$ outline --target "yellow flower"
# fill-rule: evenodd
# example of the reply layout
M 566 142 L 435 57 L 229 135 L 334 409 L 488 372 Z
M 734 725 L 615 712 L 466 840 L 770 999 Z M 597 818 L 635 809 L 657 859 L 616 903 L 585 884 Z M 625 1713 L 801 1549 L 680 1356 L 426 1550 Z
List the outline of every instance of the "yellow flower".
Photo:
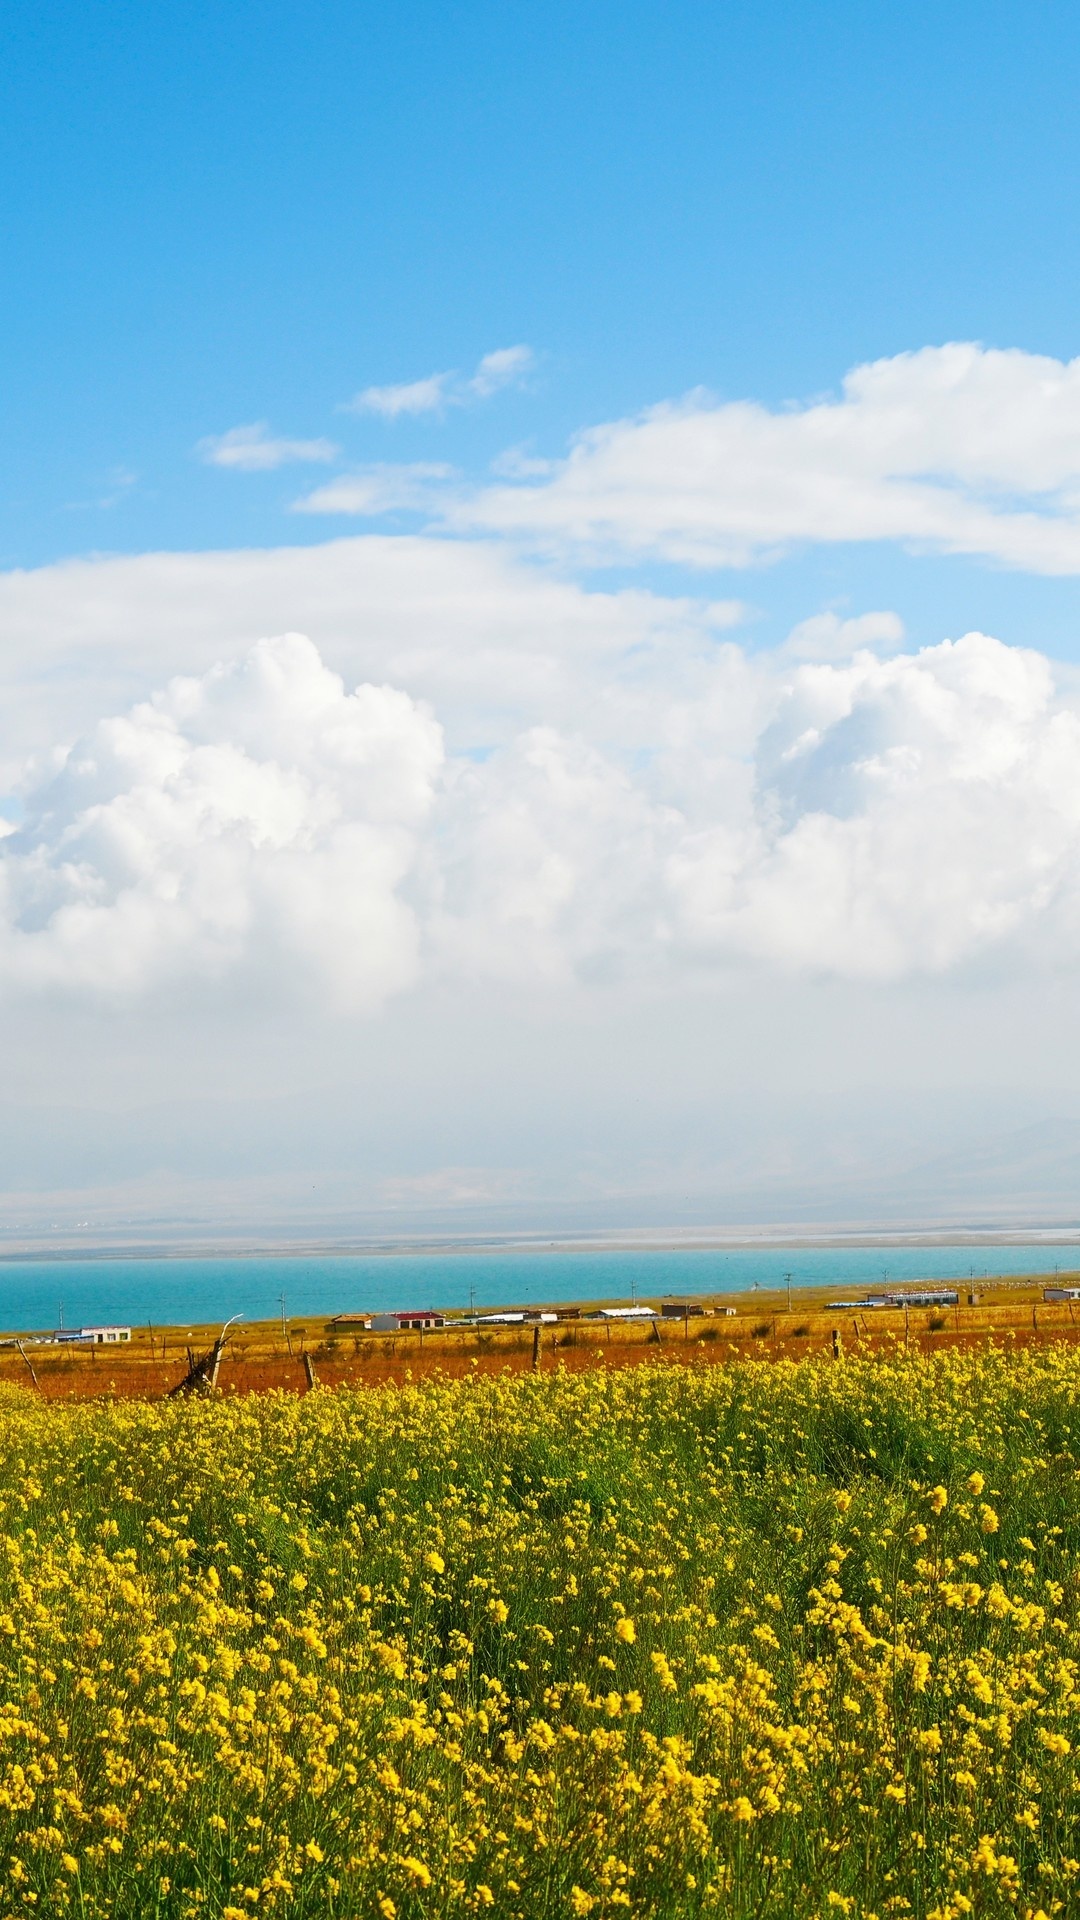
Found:
M 401 1864 L 403 1869 L 415 1886 L 426 1887 L 431 1886 L 432 1876 L 426 1864 L 415 1856 L 410 1855 L 403 1858 Z
M 752 1823 L 756 1817 L 755 1811 L 748 1797 L 744 1795 L 737 1797 L 731 1804 L 730 1810 L 733 1818 L 738 1822 L 748 1824 Z
M 650 1661 L 657 1679 L 663 1691 L 668 1692 L 677 1691 L 677 1683 L 668 1659 L 662 1651 L 657 1650 L 650 1653 Z
M 968 1478 L 966 1483 L 968 1491 L 977 1498 L 983 1492 L 985 1485 L 984 1476 L 976 1469 Z
M 325 1858 L 325 1854 L 319 1845 L 313 1840 L 309 1840 L 304 1847 L 304 1853 L 314 1864 L 321 1864 Z
M 427 1552 L 424 1557 L 424 1564 L 431 1571 L 437 1575 L 441 1575 L 445 1570 L 445 1562 L 442 1556 L 436 1550 L 432 1549 Z
M 942 1485 L 937 1485 L 931 1490 L 929 1498 L 932 1511 L 936 1514 L 940 1514 L 946 1507 L 948 1500 L 948 1490 Z
M 636 1638 L 636 1630 L 634 1622 L 631 1617 L 624 1615 L 618 1618 L 615 1625 L 615 1634 L 617 1639 L 628 1645 L 634 1643 Z
M 576 1916 L 585 1916 L 591 1913 L 596 1903 L 595 1898 L 575 1883 L 571 1889 L 570 1902 L 571 1912 Z
M 999 1521 L 998 1516 L 994 1509 L 987 1504 L 983 1504 L 980 1508 L 980 1519 L 981 1531 L 988 1536 L 997 1532 L 999 1528 Z

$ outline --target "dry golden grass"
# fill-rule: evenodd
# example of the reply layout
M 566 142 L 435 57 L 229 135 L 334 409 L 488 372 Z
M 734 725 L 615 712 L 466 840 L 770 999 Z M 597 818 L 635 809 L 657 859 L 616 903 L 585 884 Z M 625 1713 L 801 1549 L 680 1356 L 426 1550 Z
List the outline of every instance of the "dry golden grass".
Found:
M 898 1345 L 925 1353 L 983 1345 L 988 1336 L 1020 1346 L 1080 1338 L 1080 1310 L 1067 1303 L 1044 1303 L 1041 1283 L 994 1283 L 975 1306 L 931 1308 L 832 1313 L 821 1294 L 795 1293 L 789 1311 L 784 1295 L 739 1296 L 734 1318 L 721 1313 L 649 1324 L 571 1320 L 541 1330 L 540 1368 L 579 1371 L 599 1360 L 616 1368 L 659 1359 L 678 1366 L 691 1360 L 723 1365 L 739 1358 L 769 1361 L 843 1351 L 893 1351 Z M 286 1340 L 279 1320 L 242 1326 L 230 1337 L 221 1366 L 220 1389 L 232 1393 L 309 1390 L 304 1355 L 312 1361 L 319 1383 L 327 1386 L 400 1384 L 436 1373 L 450 1378 L 533 1369 L 533 1327 L 475 1328 L 450 1323 L 437 1331 L 388 1334 L 336 1327 L 333 1321 L 310 1317 L 289 1323 Z M 131 1344 L 112 1348 L 30 1347 L 27 1352 L 39 1392 L 47 1398 L 163 1398 L 187 1373 L 187 1353 L 203 1354 L 218 1330 L 210 1327 L 134 1329 Z M 0 1383 L 26 1386 L 31 1382 L 25 1358 L 11 1347 L 0 1349 Z

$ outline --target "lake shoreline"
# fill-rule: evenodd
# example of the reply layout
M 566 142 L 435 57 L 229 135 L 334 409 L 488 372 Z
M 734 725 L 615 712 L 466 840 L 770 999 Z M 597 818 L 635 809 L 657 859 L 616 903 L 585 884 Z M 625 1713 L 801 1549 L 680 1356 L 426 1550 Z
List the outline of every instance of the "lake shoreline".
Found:
M 154 1240 L 0 1245 L 0 1265 L 118 1261 L 206 1261 L 432 1258 L 482 1258 L 486 1255 L 708 1253 L 897 1248 L 1080 1247 L 1080 1223 L 1005 1228 L 980 1226 L 865 1229 L 834 1227 L 820 1232 L 750 1227 L 737 1232 L 670 1229 L 567 1235 L 428 1235 L 363 1238 L 266 1239 L 158 1241 Z

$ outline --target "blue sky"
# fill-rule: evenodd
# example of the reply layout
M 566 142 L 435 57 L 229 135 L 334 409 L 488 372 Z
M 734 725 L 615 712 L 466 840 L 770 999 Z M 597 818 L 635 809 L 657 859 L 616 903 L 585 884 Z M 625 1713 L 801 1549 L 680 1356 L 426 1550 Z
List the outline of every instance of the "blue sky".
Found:
M 853 363 L 956 337 L 1070 358 L 1076 347 L 1079 128 L 1074 110 L 1080 19 L 1065 5 L 916 7 L 696 5 L 493 6 L 52 6 L 8 13 L 0 97 L 0 162 L 5 180 L 1 551 L 8 564 L 33 564 L 71 551 L 320 539 L 325 529 L 282 517 L 294 490 L 280 473 L 241 486 L 193 460 L 195 443 L 240 421 L 266 419 L 291 436 L 332 435 L 355 458 L 446 458 L 477 467 L 511 443 L 555 454 L 575 430 L 698 386 L 775 405 L 833 388 Z M 356 389 L 474 363 L 494 345 L 529 342 L 540 360 L 531 388 L 438 424 L 357 421 L 337 410 Z
M 526 1221 L 545 1205 L 668 1210 L 834 1208 L 912 1208 L 920 1155 L 976 1141 L 992 1112 L 1038 1127 L 1080 1108 L 1080 632 L 1079 13 L 1067 6 L 503 5 L 46 5 L 8 11 L 0 69 L 0 994 L 4 1009 L 0 1141 L 28 1142 L 19 1179 L 63 1216 L 236 1219 L 331 1192 L 337 1221 L 440 1206 Z

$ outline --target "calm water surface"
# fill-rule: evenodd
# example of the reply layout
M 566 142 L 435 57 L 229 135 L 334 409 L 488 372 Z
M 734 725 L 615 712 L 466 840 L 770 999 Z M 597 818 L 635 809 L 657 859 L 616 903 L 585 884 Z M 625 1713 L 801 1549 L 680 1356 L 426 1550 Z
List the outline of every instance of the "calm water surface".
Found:
M 289 1316 L 325 1316 L 340 1311 L 499 1306 L 547 1302 L 747 1291 L 782 1286 L 789 1271 L 794 1285 L 826 1285 L 842 1298 L 888 1281 L 967 1280 L 970 1275 L 1051 1274 L 1080 1267 L 1080 1248 L 1044 1243 L 1020 1245 L 724 1250 L 510 1251 L 344 1256 L 0 1261 L 0 1329 L 29 1330 L 55 1327 L 62 1311 L 65 1325 L 118 1322 L 179 1326 L 229 1318 L 269 1319 L 280 1314 L 282 1292 Z

